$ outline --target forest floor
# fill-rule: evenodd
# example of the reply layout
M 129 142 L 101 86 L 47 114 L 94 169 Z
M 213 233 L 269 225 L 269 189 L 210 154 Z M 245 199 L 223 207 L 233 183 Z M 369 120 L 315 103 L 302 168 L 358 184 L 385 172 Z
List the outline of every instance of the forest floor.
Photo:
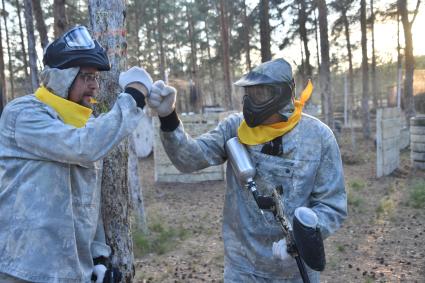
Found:
M 357 154 L 351 154 L 351 139 L 349 133 L 343 133 L 339 141 L 344 163 L 345 181 L 348 194 L 349 216 L 340 230 L 325 241 L 327 265 L 321 276 L 321 282 L 425 282 L 425 171 L 419 171 L 411 168 L 408 150 L 401 151 L 400 167 L 392 175 L 376 179 L 376 154 L 373 140 L 365 141 L 360 139 L 360 133 L 357 133 Z M 140 166 L 145 207 L 150 232 L 148 236 L 135 231 L 136 282 L 223 282 L 223 244 L 221 234 L 222 210 L 224 199 L 225 181 L 206 182 L 195 184 L 154 184 L 153 156 L 140 160 Z

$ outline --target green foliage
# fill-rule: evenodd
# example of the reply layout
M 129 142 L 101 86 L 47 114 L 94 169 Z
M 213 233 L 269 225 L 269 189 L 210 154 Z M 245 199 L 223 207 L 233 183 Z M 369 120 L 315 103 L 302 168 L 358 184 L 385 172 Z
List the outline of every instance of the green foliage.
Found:
M 365 186 L 364 182 L 361 180 L 353 180 L 349 183 L 349 187 L 353 189 L 354 191 L 358 191 L 362 190 Z
M 358 207 L 363 203 L 363 199 L 360 197 L 349 191 L 348 194 L 347 199 L 348 205 L 356 207 Z
M 338 245 L 337 247 L 337 251 L 342 253 L 345 252 L 345 247 L 341 245 Z
M 182 227 L 177 228 L 169 227 L 165 226 L 161 221 L 157 221 L 149 224 L 149 233 L 144 233 L 140 231 L 134 231 L 133 234 L 134 247 L 135 255 L 139 257 L 149 253 L 163 254 L 167 252 L 172 250 L 176 245 L 176 243 L 187 238 L 190 232 Z
M 409 188 L 409 203 L 412 207 L 417 208 L 425 208 L 425 181 L 421 180 L 413 183 Z
M 385 197 L 380 201 L 379 205 L 376 210 L 378 217 L 385 215 L 391 215 L 395 208 L 395 205 L 394 200 L 389 197 Z

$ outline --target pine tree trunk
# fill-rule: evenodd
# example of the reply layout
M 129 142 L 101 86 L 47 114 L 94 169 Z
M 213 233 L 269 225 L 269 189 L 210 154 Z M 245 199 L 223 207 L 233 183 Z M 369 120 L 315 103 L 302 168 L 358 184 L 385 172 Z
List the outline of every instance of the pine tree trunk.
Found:
M 4 106 L 6 105 L 7 101 L 6 89 L 5 84 L 5 72 L 4 57 L 2 39 L 3 38 L 2 33 L 1 24 L 0 27 L 0 115 L 2 111 Z
M 329 45 L 328 32 L 327 12 L 326 1 L 324 0 L 319 0 L 317 1 L 319 16 L 320 35 L 321 55 L 321 62 L 319 74 L 320 86 L 324 99 L 324 115 L 325 123 L 332 129 L 334 129 L 333 108 L 332 95 L 331 88 L 330 65 Z
M 43 50 L 47 46 L 48 42 L 47 30 L 43 14 L 41 5 L 40 0 L 32 0 L 34 16 L 36 20 L 36 27 L 40 36 L 41 46 Z
M 31 82 L 31 87 L 30 91 L 33 92 L 39 86 L 38 75 L 36 55 L 35 44 L 34 28 L 33 24 L 32 5 L 32 0 L 24 0 L 25 17 L 27 33 L 28 47 L 29 62 Z
M 197 62 L 198 55 L 197 54 L 197 47 L 195 35 L 195 24 L 192 13 L 193 6 L 187 3 L 186 7 L 187 11 L 188 29 L 190 45 L 191 50 L 190 57 L 190 72 L 191 72 L 190 76 L 194 83 L 191 88 L 190 95 L 190 100 L 192 108 L 195 113 L 200 113 L 202 110 L 203 101 L 202 103 L 201 82 L 199 78 L 199 70 Z
M 405 42 L 405 69 L 404 90 L 405 112 L 406 119 L 408 124 L 410 124 L 410 118 L 416 115 L 414 99 L 413 94 L 413 81 L 415 64 L 415 60 L 413 52 L 413 40 L 411 28 L 415 17 L 410 22 L 408 16 L 409 14 L 407 6 L 407 0 L 398 0 L 398 8 L 400 13 L 401 19 L 403 26 Z M 418 2 L 415 12 L 415 16 L 421 3 Z
M 167 81 L 165 70 L 165 54 L 163 40 L 163 30 L 162 32 L 163 25 L 162 14 L 161 9 L 160 0 L 157 0 L 157 20 L 158 40 L 159 47 L 160 63 L 159 69 L 160 73 L 160 76 L 162 80 Z
M 261 56 L 262 62 L 265 62 L 271 60 L 271 49 L 270 45 L 271 37 L 270 35 L 271 31 L 269 21 L 269 0 L 261 0 L 260 5 L 260 32 L 261 52 Z
M 367 26 L 366 13 L 366 0 L 361 0 L 360 4 L 361 4 L 360 12 L 361 32 L 362 59 L 362 121 L 363 135 L 365 139 L 369 139 L 371 134 L 370 123 L 370 118 L 368 101 L 369 97 L 369 78 L 368 65 L 367 42 L 367 31 L 366 24 Z
M 54 37 L 56 38 L 62 35 L 68 28 L 68 20 L 67 18 L 65 6 L 66 0 L 54 0 L 53 6 L 54 26 Z
M 251 70 L 251 66 L 250 47 L 250 35 L 249 37 L 250 31 L 250 25 L 248 19 L 247 13 L 246 0 L 242 0 L 243 6 L 243 35 L 245 51 L 246 63 L 246 70 L 249 71 Z
M 303 43 L 305 54 L 305 60 L 303 65 L 304 81 L 305 85 L 307 83 L 308 79 L 311 79 L 312 75 L 312 70 L 310 62 L 310 53 L 308 45 L 308 32 L 306 26 L 308 18 L 307 17 L 307 13 L 306 9 L 307 9 L 305 0 L 301 0 L 300 2 L 299 0 L 298 15 L 299 27 L 300 37 Z
M 349 116 L 349 123 L 351 132 L 352 152 L 356 152 L 357 148 L 356 144 L 356 140 L 353 123 L 355 102 L 354 95 L 354 74 L 353 70 L 352 57 L 351 42 L 349 24 L 348 18 L 345 11 L 343 11 L 342 18 L 343 18 L 344 30 L 346 41 L 347 54 L 348 58 L 349 65 L 348 84 L 349 84 L 348 89 L 348 96 L 349 102 L 348 100 Z
M 102 211 L 107 243 L 112 247 L 113 253 L 112 262 L 116 264 L 123 273 L 123 282 L 131 282 L 134 275 L 134 267 L 133 244 L 131 234 L 131 193 L 128 184 L 128 140 L 124 140 L 113 150 L 109 154 L 104 160 L 102 184 Z M 108 56 L 111 63 L 111 71 L 102 73 L 102 81 L 100 85 L 99 108 L 106 108 L 110 109 L 115 102 L 119 91 L 118 81 L 119 73 L 126 67 L 125 14 L 125 0 L 113 0 L 105 1 L 89 0 L 89 11 L 91 27 L 94 35 L 108 52 Z
M 375 44 L 375 40 L 374 27 L 375 17 L 373 5 L 374 0 L 370 0 L 371 14 L 370 21 L 371 35 L 372 47 L 371 45 L 372 50 L 372 54 L 371 73 L 372 84 L 373 100 L 373 105 L 376 110 L 379 107 L 378 102 L 378 91 L 377 84 L 376 69 L 376 65 Z
M 229 38 L 228 17 L 225 5 L 226 1 L 224 0 L 220 0 L 219 4 L 220 14 L 220 27 L 223 52 L 223 62 L 224 84 L 224 105 L 227 110 L 233 109 L 232 92 L 231 80 L 230 73 L 230 67 Z
M 212 92 L 212 96 L 211 100 L 213 105 L 215 105 L 218 103 L 217 100 L 217 96 L 216 89 L 214 85 L 216 81 L 215 74 L 213 70 L 212 58 L 211 53 L 210 38 L 209 21 L 209 17 L 208 15 L 210 7 L 208 6 L 208 10 L 206 11 L 205 24 L 205 29 L 204 27 L 206 41 L 207 45 L 207 50 L 208 62 L 207 64 L 210 77 L 210 81 L 209 85 Z
M 5 27 L 6 43 L 7 44 L 8 60 L 9 78 L 10 84 L 11 98 L 12 100 L 15 96 L 14 85 L 14 76 L 12 60 L 12 56 L 11 52 L 9 36 L 8 27 L 8 23 L 7 18 L 8 14 L 5 9 L 5 2 L 6 1 L 2 0 L 3 14 L 4 23 Z
M 22 57 L 21 59 L 24 65 L 25 80 L 27 84 L 28 82 L 29 84 L 29 76 L 28 69 L 27 54 L 25 44 L 23 28 L 21 14 L 21 5 L 19 0 L 15 0 L 15 4 L 17 11 L 19 28 L 19 32 L 21 44 Z

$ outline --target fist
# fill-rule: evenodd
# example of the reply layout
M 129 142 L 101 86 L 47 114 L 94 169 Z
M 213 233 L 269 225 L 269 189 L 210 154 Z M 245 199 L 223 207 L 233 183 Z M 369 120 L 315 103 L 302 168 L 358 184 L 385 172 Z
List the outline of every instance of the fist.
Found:
M 176 89 L 172 87 L 167 85 L 161 80 L 154 82 L 151 91 L 147 99 L 147 103 L 151 108 L 157 112 L 160 117 L 164 117 L 167 116 L 173 112 L 175 108 L 176 96 Z

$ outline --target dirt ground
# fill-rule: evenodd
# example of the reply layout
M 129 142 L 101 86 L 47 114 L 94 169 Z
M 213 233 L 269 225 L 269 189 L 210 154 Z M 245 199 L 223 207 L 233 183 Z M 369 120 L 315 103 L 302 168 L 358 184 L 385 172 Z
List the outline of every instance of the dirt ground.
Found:
M 325 241 L 327 262 L 326 268 L 321 277 L 321 282 L 425 282 L 425 208 L 413 208 L 412 202 L 409 198 L 410 187 L 419 182 L 424 186 L 425 172 L 411 169 L 408 150 L 402 151 L 400 169 L 391 175 L 377 179 L 375 175 L 375 150 L 373 141 L 362 141 L 357 132 L 357 144 L 358 150 L 355 155 L 351 153 L 351 141 L 349 133 L 343 133 L 339 141 L 344 162 L 346 188 L 349 195 L 349 216 L 340 230 Z M 222 209 L 225 189 L 224 181 L 206 182 L 195 184 L 154 184 L 153 156 L 140 160 L 140 168 L 142 175 L 144 202 L 151 234 L 157 234 L 159 238 L 150 240 L 158 244 L 159 250 L 136 250 L 136 282 L 223 282 L 223 244 L 221 234 Z M 135 240 L 136 247 L 139 241 Z

